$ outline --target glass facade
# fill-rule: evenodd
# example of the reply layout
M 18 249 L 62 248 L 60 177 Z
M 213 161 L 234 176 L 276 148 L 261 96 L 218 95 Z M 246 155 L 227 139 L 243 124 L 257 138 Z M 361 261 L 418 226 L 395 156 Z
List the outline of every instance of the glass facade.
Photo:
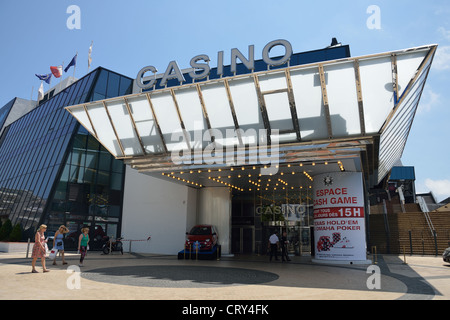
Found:
M 111 196 L 111 190 L 121 192 L 122 188 L 117 186 L 123 178 L 118 179 L 117 174 L 123 175 L 123 163 L 113 163 L 109 156 L 87 132 L 80 128 L 79 123 L 63 108 L 69 105 L 92 101 L 95 99 L 132 93 L 132 79 L 117 74 L 102 68 L 98 68 L 5 128 L 0 139 L 0 215 L 9 217 L 13 224 L 21 223 L 25 237 L 31 237 L 40 223 L 50 223 L 49 232 L 56 231 L 56 224 L 68 223 L 72 215 L 83 215 L 90 218 L 76 220 L 95 224 L 92 215 L 120 218 L 121 197 Z M 90 197 L 80 201 L 82 194 Z M 78 191 L 88 187 L 88 193 Z M 67 218 L 61 219 L 62 211 Z M 65 197 L 64 205 L 60 200 Z M 107 190 L 101 186 L 108 186 Z M 86 207 L 86 203 L 93 204 Z M 107 210 L 100 207 L 107 206 Z
M 1 130 L 5 122 L 12 107 L 13 106 L 16 99 L 12 99 L 11 101 L 7 103 L 4 107 L 0 108 L 0 132 L 1 134 Z
M 121 219 L 124 175 L 124 165 L 122 161 L 116 160 L 101 146 L 97 140 L 84 129 L 80 127 L 73 140 L 70 151 L 60 177 L 55 186 L 55 191 L 50 203 L 48 214 L 44 220 L 51 230 L 55 230 L 62 224 L 66 225 L 71 232 L 66 236 L 66 248 L 76 249 L 78 232 L 83 225 L 94 226 L 92 241 L 90 245 L 93 249 L 100 248 L 102 238 L 106 235 L 116 237 L 120 227 L 119 223 Z

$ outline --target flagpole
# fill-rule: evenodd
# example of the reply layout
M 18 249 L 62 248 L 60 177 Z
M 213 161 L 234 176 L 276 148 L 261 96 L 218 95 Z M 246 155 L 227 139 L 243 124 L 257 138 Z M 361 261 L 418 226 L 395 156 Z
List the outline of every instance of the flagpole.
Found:
M 77 62 L 75 62 L 73 74 L 73 78 L 75 78 L 75 77 L 76 63 Z M 76 56 L 77 58 L 78 53 L 77 51 Z
M 38 90 L 38 95 L 37 100 L 39 106 L 40 101 L 44 98 L 44 94 L 45 92 L 43 88 L 43 82 L 41 79 L 41 84 Z M 42 97 L 39 96 L 42 95 Z M 42 88 L 42 92 L 41 90 Z
M 91 61 L 91 55 L 92 51 L 93 41 L 91 41 L 91 44 L 89 49 L 88 60 L 88 73 L 89 73 Z
M 59 85 L 59 91 L 61 91 L 62 86 L 61 84 L 63 76 L 64 64 L 64 60 L 62 63 L 61 73 Z

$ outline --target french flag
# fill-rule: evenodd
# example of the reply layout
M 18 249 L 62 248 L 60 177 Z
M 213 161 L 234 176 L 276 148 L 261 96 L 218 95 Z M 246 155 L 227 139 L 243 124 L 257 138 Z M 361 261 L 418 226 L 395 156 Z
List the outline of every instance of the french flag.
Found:
M 56 66 L 58 67 L 52 66 L 50 68 L 51 71 L 54 76 L 54 77 L 58 78 L 62 76 L 63 69 L 62 66 Z

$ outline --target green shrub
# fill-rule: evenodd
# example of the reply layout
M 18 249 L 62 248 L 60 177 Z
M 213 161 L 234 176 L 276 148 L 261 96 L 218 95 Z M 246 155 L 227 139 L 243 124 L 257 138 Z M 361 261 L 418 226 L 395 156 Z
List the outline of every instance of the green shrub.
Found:
M 11 221 L 9 219 L 5 221 L 5 222 L 0 229 L 0 241 L 4 241 L 8 240 L 10 234 L 13 228 L 12 225 Z
M 17 242 L 22 240 L 22 228 L 20 224 L 19 223 L 15 225 L 11 232 L 9 236 L 9 241 L 13 242 Z

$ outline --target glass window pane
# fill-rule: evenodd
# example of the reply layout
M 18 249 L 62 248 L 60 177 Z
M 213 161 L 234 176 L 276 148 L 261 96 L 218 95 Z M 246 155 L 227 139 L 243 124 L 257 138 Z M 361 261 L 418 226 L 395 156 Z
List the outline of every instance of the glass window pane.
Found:
M 328 138 L 328 133 L 326 120 L 324 115 L 325 113 L 323 102 L 322 93 L 318 68 L 310 68 L 298 70 L 293 70 L 291 73 L 291 78 L 296 105 L 297 113 L 299 119 L 300 131 L 302 140 L 306 140 L 323 139 Z
M 86 162 L 85 166 L 89 168 L 96 168 L 97 166 L 98 156 L 98 152 L 89 150 L 87 150 L 86 153 Z
M 264 125 L 262 119 L 255 86 L 253 78 L 246 78 L 244 79 L 240 79 L 229 81 L 231 93 L 238 122 L 241 129 L 245 131 L 245 135 L 247 141 L 246 144 L 252 144 L 257 142 L 257 134 L 260 129 L 264 129 Z M 254 129 L 255 131 L 250 131 L 246 132 L 248 129 Z
M 69 109 L 70 111 L 77 120 L 88 130 L 92 133 L 94 132 L 91 125 L 89 118 L 84 109 L 85 108 L 81 106 L 79 107 L 71 108 Z
M 108 82 L 108 73 L 106 70 L 102 69 L 99 76 L 94 89 L 94 92 L 99 94 L 105 97 L 106 95 L 107 86 Z
M 385 57 L 385 58 L 362 60 L 360 62 L 360 69 L 361 83 L 364 106 L 364 112 L 366 132 L 369 133 L 375 133 L 380 130 L 387 117 L 394 106 L 393 92 L 392 87 L 392 82 L 391 57 Z
M 132 92 L 132 90 L 133 80 L 123 77 L 121 77 L 120 80 L 120 85 L 119 94 L 117 95 L 121 96 L 125 95 L 133 93 Z
M 92 101 L 97 101 L 102 100 L 106 98 L 106 96 L 98 93 L 96 92 L 95 91 L 91 100 Z
M 293 125 L 289 103 L 287 93 L 283 93 L 279 93 L 266 95 L 265 94 L 264 99 L 271 128 L 271 129 L 286 130 L 293 130 Z
M 220 83 L 218 84 L 209 84 L 201 87 L 206 109 L 207 111 L 212 128 L 219 130 L 222 136 L 215 139 L 216 142 L 223 145 L 239 145 L 238 137 L 233 137 L 227 138 L 227 129 L 236 130 L 231 111 L 228 96 L 224 84 Z
M 99 165 L 99 169 L 102 170 L 109 171 L 111 167 L 111 163 L 112 159 L 111 155 L 107 152 L 100 152 Z
M 332 132 L 334 137 L 344 137 L 350 135 L 360 134 L 361 130 L 355 78 L 354 62 L 333 65 L 324 67 L 324 71 L 328 77 L 327 90 L 332 127 Z
M 93 184 L 95 181 L 97 170 L 90 168 L 85 168 L 84 174 L 84 178 L 82 183 L 91 184 Z
M 162 93 L 154 94 L 151 96 L 153 107 L 166 143 L 168 150 L 177 149 L 187 148 L 182 131 L 178 115 L 172 98 L 170 93 L 164 92 Z M 183 140 L 177 138 L 180 136 L 183 137 Z M 177 139 L 174 138 L 176 135 Z
M 108 84 L 107 91 L 107 95 L 106 93 L 107 98 L 115 97 L 118 96 L 119 90 L 120 80 L 120 76 L 117 74 L 110 72 L 109 73 Z
M 98 175 L 97 184 L 101 186 L 109 186 L 110 175 L 109 172 L 99 170 L 98 173 Z
M 156 127 L 156 123 L 154 120 L 152 112 L 146 96 L 139 96 L 141 97 L 132 98 L 128 99 L 128 103 L 134 118 L 135 123 L 143 144 L 146 152 L 155 153 L 160 153 L 164 152 L 164 147 Z
M 122 179 L 123 175 L 121 174 L 116 173 L 112 173 L 111 176 L 111 181 L 110 188 L 113 190 L 121 190 L 122 188 Z
M 132 121 L 127 109 L 126 105 L 122 99 L 118 101 L 108 102 L 106 105 L 115 129 L 124 149 L 125 155 L 138 155 L 143 153 L 142 149 L 139 142 L 136 132 L 133 126 Z
M 112 171 L 118 173 L 123 173 L 124 165 L 122 160 L 119 160 L 113 159 L 112 164 Z
M 113 155 L 118 156 L 118 155 L 122 156 L 122 153 L 108 116 L 104 107 L 103 104 L 88 105 L 88 111 L 91 117 L 91 119 L 96 130 L 99 139 L 104 145 Z

